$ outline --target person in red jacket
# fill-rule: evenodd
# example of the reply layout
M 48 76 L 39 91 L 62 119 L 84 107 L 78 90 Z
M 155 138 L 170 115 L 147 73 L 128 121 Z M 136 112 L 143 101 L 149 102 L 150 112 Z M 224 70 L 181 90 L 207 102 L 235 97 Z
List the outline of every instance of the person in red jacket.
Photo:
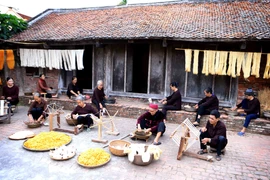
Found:
M 141 115 L 138 119 L 136 124 L 138 132 L 144 129 L 147 129 L 144 131 L 149 132 L 156 133 L 156 136 L 153 143 L 155 145 L 160 145 L 159 139 L 163 134 L 165 132 L 166 128 L 164 121 L 165 121 L 165 117 L 163 113 L 162 112 L 158 110 L 158 105 L 156 104 L 151 104 L 150 103 L 148 112 L 145 113 Z
M 37 83 L 37 92 L 41 93 L 39 94 L 43 93 L 48 93 L 46 94 L 47 99 L 48 98 L 57 97 L 57 93 L 55 96 L 52 96 L 52 94 L 46 92 L 48 91 L 47 90 L 49 91 L 53 89 L 49 87 L 48 87 L 46 82 L 45 80 L 45 76 L 44 74 L 40 74 L 40 77 Z
M 181 106 L 182 102 L 181 94 L 178 88 L 178 83 L 176 82 L 172 82 L 170 85 L 170 87 L 173 92 L 173 94 L 159 101 L 160 102 L 164 105 L 162 109 L 162 112 L 165 116 L 165 120 L 166 118 L 167 109 L 168 110 L 181 110 Z

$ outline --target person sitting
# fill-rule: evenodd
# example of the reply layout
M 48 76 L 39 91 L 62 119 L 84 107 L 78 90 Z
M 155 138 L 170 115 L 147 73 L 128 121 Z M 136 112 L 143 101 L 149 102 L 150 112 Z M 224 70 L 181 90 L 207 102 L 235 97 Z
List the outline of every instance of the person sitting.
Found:
M 196 117 L 195 118 L 195 122 L 192 124 L 195 126 L 199 126 L 200 122 L 200 119 L 202 115 L 209 115 L 211 111 L 215 109 L 218 110 L 219 106 L 219 101 L 217 97 L 217 96 L 212 93 L 212 88 L 209 87 L 204 90 L 205 98 L 204 98 L 195 105 L 194 108 L 197 109 Z
M 104 92 L 103 83 L 103 81 L 102 80 L 98 80 L 97 82 L 97 86 L 94 90 L 92 100 L 93 104 L 94 103 L 100 113 L 100 110 L 103 110 L 103 108 L 106 108 L 105 101 L 106 97 L 107 98 Z
M 155 145 L 160 145 L 159 139 L 163 134 L 165 132 L 166 128 L 164 121 L 165 121 L 165 117 L 163 113 L 162 112 L 158 110 L 158 105 L 156 104 L 150 104 L 149 107 L 149 111 L 141 115 L 138 119 L 136 124 L 137 128 L 138 131 L 142 131 L 143 129 L 147 129 L 145 130 L 146 134 L 148 132 L 156 133 L 156 136 L 153 143 Z
M 28 111 L 27 116 L 28 114 L 29 120 L 30 122 L 34 122 L 34 121 L 38 122 L 42 124 L 44 123 L 46 117 L 46 113 L 45 112 L 47 107 L 47 103 L 44 99 L 40 97 L 40 94 L 36 92 L 36 93 L 33 94 L 34 100 L 31 104 Z
M 182 99 L 181 96 L 180 92 L 178 88 L 178 83 L 176 82 L 172 82 L 170 85 L 170 87 L 173 92 L 173 94 L 159 101 L 160 102 L 164 105 L 162 109 L 162 112 L 165 116 L 165 120 L 166 118 L 167 110 L 181 110 Z
M 68 85 L 67 94 L 68 97 L 71 98 L 71 96 L 76 96 L 76 97 L 82 93 L 82 92 L 78 86 L 77 83 L 77 77 L 75 76 L 72 77 L 72 82 Z
M 203 154 L 207 153 L 207 145 L 217 150 L 216 160 L 219 161 L 221 160 L 221 152 L 226 146 L 228 141 L 226 135 L 226 127 L 224 123 L 220 121 L 220 114 L 218 110 L 212 110 L 210 113 L 209 119 L 205 127 L 204 127 L 199 131 L 201 132 L 200 137 L 200 146 L 201 150 L 197 153 L 199 154 Z
M 53 94 L 47 93 L 47 90 L 50 91 L 53 89 L 49 87 L 48 87 L 46 82 L 45 80 L 45 76 L 44 74 L 40 74 L 40 77 L 37 84 L 37 90 L 40 94 L 45 93 L 46 93 L 46 98 L 58 97 L 57 96 L 57 94 L 53 96 L 51 95 Z
M 6 85 L 4 86 L 2 91 L 3 95 L 2 95 L 1 99 L 3 99 L 7 100 L 9 106 L 14 105 L 16 106 L 19 102 L 19 97 L 18 99 L 19 94 L 19 90 L 18 86 L 14 85 L 14 81 L 13 78 L 9 77 L 7 77 L 6 81 Z
M 255 119 L 259 117 L 260 115 L 260 103 L 258 99 L 254 97 L 254 91 L 251 89 L 247 89 L 245 92 L 245 98 L 242 102 L 232 109 L 233 110 L 237 110 L 238 113 L 246 114 L 245 121 L 242 130 L 239 132 L 238 133 L 239 136 L 244 136 L 245 134 L 245 132 L 251 120 L 251 119 Z M 242 108 L 240 109 L 237 108 Z
M 93 120 L 90 115 L 90 114 L 94 114 L 95 116 L 99 117 L 99 112 L 95 109 L 89 104 L 84 103 L 83 98 L 82 96 L 77 96 L 76 99 L 77 105 L 71 114 L 71 116 L 73 119 L 77 119 L 78 123 L 79 124 L 83 124 L 87 125 L 87 131 L 90 131 L 90 128 L 93 124 Z M 76 117 L 77 113 L 80 116 Z

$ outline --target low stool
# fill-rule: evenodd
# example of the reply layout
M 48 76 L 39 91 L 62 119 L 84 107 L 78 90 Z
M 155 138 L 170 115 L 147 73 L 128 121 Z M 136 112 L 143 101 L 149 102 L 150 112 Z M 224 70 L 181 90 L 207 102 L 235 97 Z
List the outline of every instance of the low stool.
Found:
M 208 152 L 213 153 L 217 152 L 217 149 L 212 147 L 210 147 L 210 151 Z M 221 154 L 225 155 L 226 149 L 225 148 L 221 150 Z
M 13 113 L 19 112 L 18 111 L 18 106 L 16 105 L 11 105 L 11 109 Z

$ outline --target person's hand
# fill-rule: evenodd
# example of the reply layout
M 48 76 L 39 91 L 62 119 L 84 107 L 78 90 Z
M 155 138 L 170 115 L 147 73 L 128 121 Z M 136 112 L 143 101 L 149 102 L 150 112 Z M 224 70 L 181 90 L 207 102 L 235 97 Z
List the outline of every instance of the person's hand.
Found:
M 141 126 L 140 128 L 140 124 L 138 124 L 137 130 L 138 132 L 142 131 Z
M 50 91 L 53 89 L 49 88 L 47 89 Z
M 198 109 L 198 104 L 194 105 L 194 108 L 197 109 Z
M 34 120 L 31 114 L 29 114 L 28 118 L 29 116 L 29 122 L 34 122 Z
M 237 112 L 240 113 L 245 113 L 244 109 L 238 109 Z
M 209 139 L 211 138 L 204 138 L 204 140 L 203 138 L 201 142 L 206 145 L 210 140 Z
M 231 108 L 232 111 L 234 111 L 238 108 L 236 107 Z
M 205 128 L 204 126 L 202 129 L 201 127 L 201 132 L 206 132 L 207 130 L 206 126 Z
M 11 97 L 7 97 L 8 101 L 9 100 L 13 99 Z
M 103 107 L 101 103 L 99 105 L 101 110 Z
M 167 122 L 165 118 L 163 121 L 165 125 L 166 121 Z
M 165 104 L 163 105 L 167 104 L 167 101 L 163 101 L 162 104 Z
M 151 128 L 148 128 L 148 130 L 147 128 L 145 132 L 148 133 L 151 131 Z

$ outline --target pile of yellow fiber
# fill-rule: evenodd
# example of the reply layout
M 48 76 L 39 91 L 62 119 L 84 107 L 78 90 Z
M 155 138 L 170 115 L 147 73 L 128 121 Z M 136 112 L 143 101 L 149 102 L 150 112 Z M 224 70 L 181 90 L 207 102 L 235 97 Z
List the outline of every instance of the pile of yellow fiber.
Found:
M 56 132 L 52 131 L 48 132 L 42 132 L 37 135 L 33 138 L 29 139 L 25 142 L 24 141 L 24 146 L 29 149 L 36 150 L 47 150 L 62 146 L 63 145 L 67 144 L 71 141 L 71 137 L 63 133 Z
M 96 166 L 101 165 L 109 161 L 110 159 L 110 154 L 108 153 L 104 150 L 100 148 L 91 148 L 86 151 L 81 153 L 79 157 L 78 158 L 78 163 L 82 165 L 89 166 Z

